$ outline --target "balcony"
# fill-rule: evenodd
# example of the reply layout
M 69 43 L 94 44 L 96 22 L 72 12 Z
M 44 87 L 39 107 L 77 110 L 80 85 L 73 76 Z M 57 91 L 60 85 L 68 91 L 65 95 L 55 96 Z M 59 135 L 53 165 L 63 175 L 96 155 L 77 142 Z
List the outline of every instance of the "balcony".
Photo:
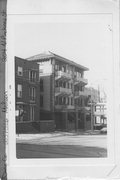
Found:
M 103 116 L 101 115 L 106 116 L 106 112 L 104 111 L 95 111 L 94 114 L 96 116 Z
M 68 96 L 72 94 L 72 89 L 65 88 L 61 87 L 57 87 L 56 89 L 55 87 L 55 96 Z
M 80 83 L 85 84 L 85 85 L 88 84 L 88 80 L 84 78 L 80 77 L 75 77 L 75 83 L 74 84 L 76 85 Z
M 74 106 L 72 105 L 55 105 L 55 109 L 58 110 L 67 110 L 74 109 Z
M 57 71 L 55 74 L 55 80 L 59 80 L 68 81 L 72 78 L 72 75 L 66 72 L 61 71 Z
M 75 98 L 79 98 L 81 96 L 87 96 L 87 93 L 84 91 L 75 91 Z

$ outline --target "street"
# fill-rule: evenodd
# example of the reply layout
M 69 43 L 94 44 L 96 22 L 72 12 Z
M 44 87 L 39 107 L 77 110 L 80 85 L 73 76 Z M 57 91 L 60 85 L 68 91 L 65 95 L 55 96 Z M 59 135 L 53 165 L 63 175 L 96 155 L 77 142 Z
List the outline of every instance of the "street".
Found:
M 86 158 L 90 157 L 92 158 L 97 157 L 95 158 L 103 157 L 107 157 L 107 136 L 105 135 L 83 135 L 75 133 L 66 133 L 60 132 L 62 133 L 56 133 L 36 134 L 26 134 L 17 135 L 17 143 L 16 147 L 17 151 L 17 158 Z

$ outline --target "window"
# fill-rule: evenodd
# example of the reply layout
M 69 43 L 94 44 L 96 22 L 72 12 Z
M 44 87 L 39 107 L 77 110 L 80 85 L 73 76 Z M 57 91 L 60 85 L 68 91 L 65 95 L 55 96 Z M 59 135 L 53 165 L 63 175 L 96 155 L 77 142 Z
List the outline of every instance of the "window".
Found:
M 69 105 L 69 96 L 67 99 L 67 105 Z
M 63 87 L 66 88 L 66 82 L 63 82 Z
M 62 87 L 62 81 L 59 82 L 59 87 Z
M 70 74 L 72 75 L 73 74 L 73 70 L 71 66 L 70 67 Z
M 58 95 L 55 99 L 55 104 L 58 105 L 59 104 L 59 100 Z
M 29 71 L 29 79 L 31 82 L 35 82 L 36 80 L 36 72 L 34 71 Z
M 24 114 L 23 105 L 17 105 L 16 108 L 16 121 L 19 122 L 23 121 Z
M 69 81 L 67 84 L 67 88 L 69 89 Z
M 36 91 L 35 87 L 30 87 L 30 100 L 33 100 L 34 102 L 36 95 Z
M 59 66 L 59 71 L 63 70 L 62 69 L 62 66 L 60 64 Z
M 73 105 L 73 98 L 71 98 L 71 105 Z
M 17 72 L 18 76 L 23 76 L 23 68 L 19 66 L 18 65 L 18 69 Z
M 58 70 L 59 68 L 58 64 L 55 65 L 55 70 Z
M 59 105 L 62 105 L 62 97 L 59 97 Z
M 40 90 L 42 93 L 44 88 L 43 87 L 43 79 L 40 79 Z
M 40 95 L 40 107 L 43 107 L 43 95 Z
M 84 91 L 83 87 L 84 88 L 85 87 L 80 86 L 79 89 L 80 91 Z
M 101 122 L 100 117 L 97 116 L 96 119 L 96 124 L 102 123 Z
M 63 105 L 66 105 L 66 97 L 63 97 Z
M 75 99 L 75 105 L 79 106 L 79 99 Z
M 44 73 L 43 72 L 43 69 L 40 69 L 40 74 Z
M 30 106 L 30 121 L 34 121 L 34 119 L 35 111 L 34 106 Z
M 19 84 L 17 86 L 17 96 L 18 98 L 22 98 L 22 86 L 23 85 Z
M 62 67 L 62 71 L 65 72 L 66 72 L 66 66 L 64 64 Z

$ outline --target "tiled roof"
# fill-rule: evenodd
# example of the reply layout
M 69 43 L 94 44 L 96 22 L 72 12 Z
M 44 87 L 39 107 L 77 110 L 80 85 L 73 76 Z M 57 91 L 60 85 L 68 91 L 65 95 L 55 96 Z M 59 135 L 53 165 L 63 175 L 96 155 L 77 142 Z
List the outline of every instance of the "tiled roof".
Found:
M 48 59 L 53 57 L 55 56 L 51 53 L 49 52 L 45 52 L 43 53 L 29 57 L 29 58 L 26 59 L 29 60 L 33 60 L 31 61 L 36 60 Z
M 32 61 L 36 61 L 37 62 L 47 59 L 54 58 L 58 60 L 72 65 L 79 68 L 83 69 L 85 71 L 90 70 L 88 68 L 76 63 L 76 62 L 69 60 L 56 54 L 49 51 L 47 52 L 46 52 L 33 56 L 32 56 L 28 58 L 27 59 L 27 60 Z

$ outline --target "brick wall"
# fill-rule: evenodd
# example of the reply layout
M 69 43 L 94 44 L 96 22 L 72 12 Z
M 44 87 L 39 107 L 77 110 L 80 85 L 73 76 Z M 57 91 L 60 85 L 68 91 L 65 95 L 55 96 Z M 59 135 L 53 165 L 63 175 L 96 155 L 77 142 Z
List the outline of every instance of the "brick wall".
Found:
M 43 95 L 43 108 L 41 108 L 47 111 L 50 111 L 51 104 L 50 93 L 51 95 L 51 90 L 50 86 L 51 80 L 50 81 L 51 77 L 52 76 L 42 76 L 41 79 L 43 79 L 43 94 L 41 91 L 41 95 Z
M 17 134 L 26 133 L 40 133 L 40 122 L 22 122 L 20 123 L 16 123 L 16 132 Z
M 18 57 L 15 57 L 15 90 L 16 104 L 20 103 L 20 102 L 24 104 L 24 109 L 26 112 L 24 116 L 23 122 L 24 121 L 29 121 L 30 119 L 30 105 L 34 104 L 35 110 L 35 116 L 34 120 L 37 121 L 41 120 L 40 119 L 39 114 L 40 108 L 40 94 L 39 77 L 39 65 L 36 63 L 27 61 L 27 60 L 22 59 Z M 30 100 L 30 96 L 29 91 L 30 87 L 35 87 L 36 91 L 36 97 L 34 102 L 31 102 Z M 29 79 L 29 70 L 35 70 L 36 74 L 36 81 L 34 82 L 30 82 Z M 22 85 L 22 97 L 20 98 L 17 97 L 17 85 L 20 84 Z M 18 66 L 19 66 L 23 68 L 23 74 L 22 76 L 18 76 L 17 72 Z
M 40 132 L 52 132 L 56 129 L 55 128 L 54 120 L 49 120 L 47 121 L 40 121 Z

